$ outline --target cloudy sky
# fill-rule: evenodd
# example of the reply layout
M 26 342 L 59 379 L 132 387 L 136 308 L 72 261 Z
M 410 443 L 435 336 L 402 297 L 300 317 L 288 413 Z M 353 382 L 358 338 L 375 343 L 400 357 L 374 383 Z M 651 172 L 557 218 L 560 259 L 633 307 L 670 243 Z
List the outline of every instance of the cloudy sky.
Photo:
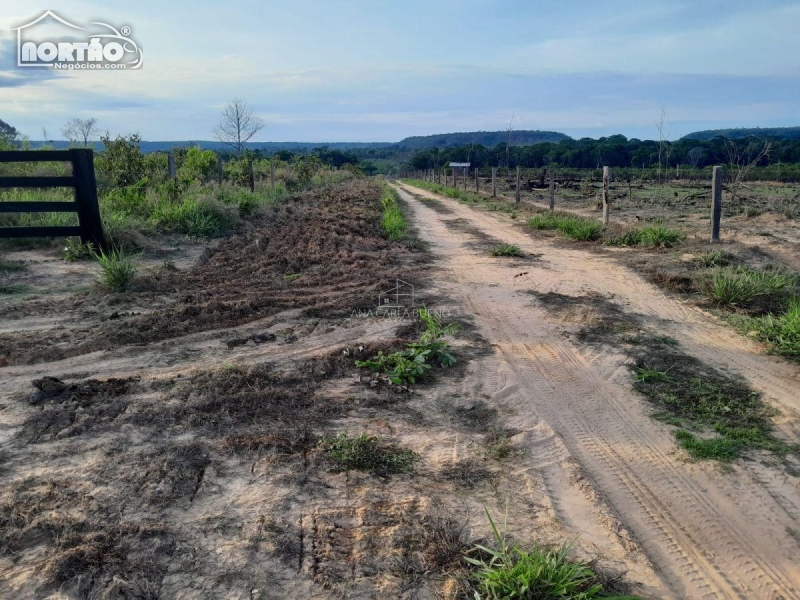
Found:
M 100 126 L 113 134 L 138 132 L 147 140 L 212 140 L 212 129 L 225 102 L 239 95 L 266 121 L 258 141 L 396 141 L 406 136 L 457 131 L 506 129 L 513 116 L 513 129 L 558 130 L 578 138 L 622 133 L 630 137 L 654 138 L 662 105 L 666 110 L 673 138 L 707 127 L 800 126 L 800 3 L 767 0 L 747 1 L 610 0 L 605 2 L 569 0 L 306 1 L 244 0 L 143 0 L 121 3 L 80 0 L 49 3 L 0 0 L 0 117 L 32 139 L 41 139 L 45 127 L 50 138 L 60 138 L 61 125 L 71 117 L 98 117 Z M 47 8 L 78 26 L 100 21 L 119 27 L 126 25 L 145 54 L 141 71 L 71 72 L 16 68 L 16 28 L 38 18 Z

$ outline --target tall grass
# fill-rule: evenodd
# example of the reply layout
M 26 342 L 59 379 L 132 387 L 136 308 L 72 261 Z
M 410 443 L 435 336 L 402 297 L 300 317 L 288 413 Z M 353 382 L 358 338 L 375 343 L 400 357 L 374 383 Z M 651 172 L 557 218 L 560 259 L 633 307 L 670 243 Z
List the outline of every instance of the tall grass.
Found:
M 769 314 L 758 318 L 748 319 L 745 324 L 747 329 L 755 331 L 758 338 L 769 345 L 774 353 L 800 362 L 800 297 L 795 297 L 790 303 L 785 313 L 777 315 Z
M 132 257 L 120 250 L 112 250 L 105 252 L 102 250 L 94 255 L 100 268 L 97 278 L 100 285 L 112 291 L 119 292 L 123 292 L 127 290 L 137 271 L 137 267 L 133 262 Z
M 699 287 L 704 294 L 720 306 L 733 307 L 746 307 L 758 300 L 768 299 L 788 293 L 795 285 L 798 279 L 794 275 L 780 271 L 755 270 L 747 267 L 716 267 L 709 276 L 702 277 L 699 281 Z
M 595 240 L 601 237 L 603 229 L 601 224 L 596 221 L 561 212 L 547 212 L 530 218 L 527 222 L 528 227 L 539 230 L 557 230 L 567 237 L 579 241 L 590 241 Z
M 407 237 L 407 225 L 406 220 L 399 206 L 397 192 L 385 183 L 382 187 L 381 205 L 383 209 L 382 226 L 388 237 L 393 240 L 401 240 Z

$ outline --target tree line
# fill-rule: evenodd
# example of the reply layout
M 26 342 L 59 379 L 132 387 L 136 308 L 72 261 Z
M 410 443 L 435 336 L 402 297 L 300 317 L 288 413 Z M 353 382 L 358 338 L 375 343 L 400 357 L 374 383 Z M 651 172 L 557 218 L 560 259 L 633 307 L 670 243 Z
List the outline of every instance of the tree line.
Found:
M 466 145 L 454 148 L 431 148 L 414 152 L 407 164 L 413 169 L 428 169 L 446 166 L 450 162 L 469 162 L 478 168 L 499 167 L 517 167 L 536 168 L 550 166 L 589 169 L 596 169 L 603 166 L 648 169 L 659 166 L 664 169 L 674 168 L 679 165 L 699 169 L 712 165 L 756 162 L 755 166 L 800 163 L 800 139 L 770 140 L 753 137 L 733 141 L 720 137 L 705 141 L 685 139 L 675 141 L 627 139 L 623 134 L 596 139 L 564 140 L 558 143 L 548 142 L 525 146 L 507 146 L 504 142 L 492 148 L 479 145 Z

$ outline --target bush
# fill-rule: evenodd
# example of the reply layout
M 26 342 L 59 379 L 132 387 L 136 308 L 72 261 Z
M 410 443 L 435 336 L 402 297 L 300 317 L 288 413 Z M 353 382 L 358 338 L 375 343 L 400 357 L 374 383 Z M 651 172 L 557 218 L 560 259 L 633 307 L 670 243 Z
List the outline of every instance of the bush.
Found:
M 663 247 L 668 248 L 673 247 L 681 243 L 684 237 L 682 233 L 676 230 L 666 227 L 660 222 L 656 222 L 655 224 L 647 226 L 641 229 L 640 233 L 641 237 L 641 244 L 652 247 Z
M 120 188 L 132 185 L 143 179 L 146 175 L 145 160 L 139 146 L 141 139 L 137 133 L 129 136 L 119 136 L 113 140 L 108 136 L 100 138 L 105 147 L 97 156 L 96 163 L 97 172 L 105 184 Z
M 197 181 L 203 182 L 208 181 L 214 177 L 217 171 L 217 156 L 212 150 L 203 150 L 197 146 L 193 146 L 186 150 L 185 157 L 182 164 L 177 172 L 177 178 L 186 183 Z

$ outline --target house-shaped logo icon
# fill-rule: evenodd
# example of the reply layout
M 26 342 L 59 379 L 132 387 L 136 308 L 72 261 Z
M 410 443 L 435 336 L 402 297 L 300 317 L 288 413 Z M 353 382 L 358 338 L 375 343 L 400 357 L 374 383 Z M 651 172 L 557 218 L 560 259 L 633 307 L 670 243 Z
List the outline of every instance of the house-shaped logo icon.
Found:
M 396 278 L 394 287 L 378 294 L 378 307 L 383 309 L 404 308 L 409 308 L 414 307 L 414 285 Z

